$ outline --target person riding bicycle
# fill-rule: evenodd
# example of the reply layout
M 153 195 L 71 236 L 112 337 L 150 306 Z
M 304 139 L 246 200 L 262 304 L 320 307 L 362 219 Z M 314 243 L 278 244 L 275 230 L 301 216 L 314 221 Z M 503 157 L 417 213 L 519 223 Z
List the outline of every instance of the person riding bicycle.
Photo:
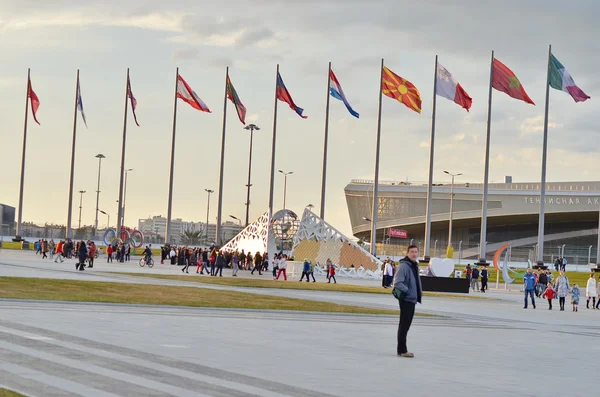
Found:
M 144 253 L 144 260 L 147 264 L 152 258 L 152 252 L 148 245 L 146 247 Z

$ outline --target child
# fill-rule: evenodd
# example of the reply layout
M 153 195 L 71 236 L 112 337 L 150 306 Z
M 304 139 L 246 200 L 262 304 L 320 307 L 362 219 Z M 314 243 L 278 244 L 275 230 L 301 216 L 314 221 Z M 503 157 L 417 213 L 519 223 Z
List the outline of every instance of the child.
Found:
M 580 292 L 579 288 L 577 284 L 574 284 L 571 290 L 571 293 L 572 297 L 571 302 L 573 306 L 573 311 L 576 312 L 578 311 L 578 307 L 580 296 Z
M 549 310 L 552 310 L 552 299 L 553 299 L 555 295 L 555 291 L 553 288 L 552 284 L 548 284 L 546 289 L 545 290 L 542 295 L 542 298 L 546 298 L 548 301 L 549 306 Z

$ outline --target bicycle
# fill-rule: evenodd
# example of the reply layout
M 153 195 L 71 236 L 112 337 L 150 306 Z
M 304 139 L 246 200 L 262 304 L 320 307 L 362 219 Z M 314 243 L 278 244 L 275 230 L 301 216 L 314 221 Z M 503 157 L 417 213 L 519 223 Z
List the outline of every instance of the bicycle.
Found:
M 146 265 L 150 268 L 152 268 L 154 264 L 154 261 L 151 256 L 148 260 L 147 262 L 145 257 L 142 257 L 139 261 L 139 263 L 140 267 L 144 267 Z

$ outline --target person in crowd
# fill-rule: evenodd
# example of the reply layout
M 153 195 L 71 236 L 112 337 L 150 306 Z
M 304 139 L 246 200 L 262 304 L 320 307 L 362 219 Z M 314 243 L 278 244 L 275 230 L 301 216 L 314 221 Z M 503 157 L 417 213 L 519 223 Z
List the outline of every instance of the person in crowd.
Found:
M 309 282 L 309 280 L 310 264 L 307 258 L 304 258 L 302 276 L 301 274 L 301 279 L 299 280 L 301 283 L 306 275 L 306 282 Z
M 565 256 L 564 258 L 563 256 L 561 264 L 561 269 L 563 272 L 566 271 L 567 260 Z
M 468 285 L 471 285 L 472 274 L 472 270 L 473 270 L 470 264 L 467 264 L 467 266 L 465 270 L 465 277 L 467 281 Z
M 130 261 L 131 249 L 131 244 L 127 244 L 127 247 L 125 255 L 125 261 Z
M 57 263 L 59 259 L 62 264 L 64 261 L 63 257 L 64 241 L 62 240 L 57 244 L 56 249 L 56 257 L 54 260 L 55 263 Z
M 595 307 L 597 309 L 599 309 L 600 303 L 600 277 L 599 275 L 597 282 L 597 299 Z
M 564 311 L 565 304 L 566 298 L 570 290 L 570 286 L 569 281 L 567 277 L 564 273 L 564 271 L 560 271 L 559 275 L 556 279 L 555 283 L 555 287 L 559 300 L 560 311 Z
M 541 297 L 541 296 L 544 292 L 548 283 L 548 278 L 546 272 L 543 270 L 538 270 L 538 282 L 536 294 L 537 297 Z
M 334 264 L 332 262 L 329 268 L 329 278 L 328 283 L 330 283 L 333 278 L 334 284 L 337 284 L 337 281 L 335 277 L 336 272 L 336 268 Z
M 280 256 L 277 275 L 276 280 L 278 280 L 281 275 L 282 274 L 283 274 L 284 280 L 287 281 L 287 270 L 286 272 L 287 266 L 287 256 L 284 254 L 280 254 Z
M 408 358 L 413 358 L 414 354 L 409 352 L 407 346 L 407 335 L 413 320 L 416 304 L 422 302 L 422 289 L 417 260 L 419 252 L 418 246 L 413 245 L 409 245 L 406 256 L 400 261 L 393 282 L 394 289 L 393 291 L 399 302 L 400 316 L 397 337 L 397 352 L 398 356 Z
M 536 307 L 534 295 L 534 292 L 536 284 L 536 280 L 535 276 L 532 272 L 531 268 L 528 268 L 526 273 L 524 276 L 523 281 L 525 294 L 524 301 L 524 309 L 528 309 L 528 298 L 530 295 L 533 308 L 535 309 Z
M 49 248 L 50 260 L 52 260 L 54 256 L 55 252 L 55 243 L 53 239 L 51 239 L 49 243 Z
M 88 268 L 93 268 L 94 261 L 96 252 L 96 246 L 94 242 L 90 242 L 89 245 L 89 261 Z
M 326 262 L 326 279 L 329 280 L 330 276 L 330 268 L 334 265 L 329 257 Z
M 586 298 L 587 296 L 586 305 L 587 309 L 589 309 L 590 300 L 594 300 L 592 302 L 592 309 L 596 309 L 597 284 L 595 278 L 594 273 L 590 273 L 590 277 L 587 282 L 586 291 Z
M 552 285 L 553 284 L 547 284 L 545 291 L 542 294 L 542 298 L 543 298 L 547 299 L 549 306 L 549 310 L 552 310 L 552 301 L 555 295 L 555 291 Z
M 161 249 L 161 264 L 164 264 L 164 260 L 166 259 L 168 254 L 166 246 L 162 246 Z
M 571 301 L 573 308 L 573 312 L 578 312 L 578 306 L 580 298 L 580 290 L 578 286 L 578 284 L 574 284 L 571 290 Z
M 258 271 L 259 275 L 262 275 L 262 266 L 263 268 L 262 258 L 259 252 L 257 251 L 253 259 L 254 263 L 254 267 L 252 269 L 251 273 L 253 276 L 254 272 L 254 271 Z
M 126 248 L 124 244 L 121 244 L 120 251 L 120 262 L 124 264 L 126 252 Z
M 243 249 L 242 250 L 240 254 L 239 261 L 241 267 L 245 270 L 246 268 L 246 255 Z
M 276 253 L 275 255 L 274 253 L 273 266 L 273 271 L 272 269 L 273 275 L 273 279 L 275 280 L 278 273 L 279 268 L 280 256 Z
M 42 252 L 42 247 L 41 240 L 38 240 L 38 241 L 34 243 L 34 247 L 36 250 L 36 255 L 41 254 Z
M 383 264 L 384 268 L 382 283 L 383 288 L 388 288 L 390 287 L 392 282 L 393 282 L 394 270 L 391 259 L 387 258 Z
M 79 262 L 76 265 L 76 270 L 83 271 L 85 268 L 85 261 L 87 257 L 88 253 L 88 251 L 85 243 L 83 240 L 78 243 L 78 250 L 77 248 Z
M 186 263 L 186 265 L 182 268 L 182 272 L 187 273 L 189 273 L 188 269 L 191 264 L 195 264 L 197 260 L 197 255 L 196 250 L 192 250 L 191 255 L 190 253 L 189 259 Z
M 215 276 L 215 269 L 217 254 L 214 248 L 212 250 L 209 257 L 210 270 L 210 274 L 211 276 Z
M 113 260 L 113 246 L 109 244 L 107 248 L 107 263 L 112 262 Z
M 237 273 L 239 270 L 239 254 L 237 250 L 233 253 L 231 261 L 232 265 L 232 277 L 237 277 Z
M 47 254 L 49 250 L 47 240 L 43 239 L 42 241 L 41 239 L 41 245 L 42 259 L 46 259 L 48 258 Z
M 479 291 L 479 274 L 480 274 L 479 270 L 475 265 L 472 272 L 471 286 L 473 291 Z
M 216 270 L 215 268 L 214 276 L 216 276 L 223 277 L 222 273 L 225 265 L 225 258 L 222 252 L 220 251 L 219 250 L 216 256 L 215 263 Z
M 171 246 L 170 253 L 169 251 L 170 264 L 172 265 L 176 265 L 177 258 L 177 254 L 176 250 L 174 246 Z
M 268 271 L 269 262 L 268 258 L 268 252 L 264 252 L 262 256 L 263 262 L 263 271 L 266 272 Z
M 314 283 L 316 280 L 314 276 L 314 266 L 313 262 L 309 260 L 309 265 L 310 265 L 309 270 L 309 274 L 312 278 Z M 307 277 L 307 281 L 309 281 L 308 279 L 308 275 Z
M 481 271 L 481 292 L 484 293 L 485 293 L 488 288 L 488 276 L 489 274 L 486 266 L 485 265 Z M 535 304 L 534 307 L 535 309 Z
M 562 259 L 563 258 L 559 257 L 555 260 L 554 267 L 555 267 L 555 271 L 559 272 L 557 271 L 561 270 L 559 269 L 562 263 Z

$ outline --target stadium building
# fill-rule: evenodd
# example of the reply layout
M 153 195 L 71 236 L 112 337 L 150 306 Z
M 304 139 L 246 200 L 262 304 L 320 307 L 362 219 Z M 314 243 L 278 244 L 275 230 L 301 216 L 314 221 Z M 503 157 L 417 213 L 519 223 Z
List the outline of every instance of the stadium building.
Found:
M 600 205 L 600 182 L 547 182 L 546 195 L 545 238 L 544 261 L 549 262 L 563 252 L 569 263 L 586 263 L 589 255 L 595 262 Z M 488 193 L 487 256 L 488 260 L 502 244 L 512 242 L 512 252 L 520 249 L 523 259 L 535 259 L 540 201 L 540 183 L 512 183 L 512 177 L 506 177 L 505 183 L 490 183 Z M 423 248 L 425 225 L 427 184 L 413 184 L 406 182 L 381 182 L 379 188 L 377 234 L 377 251 L 382 255 L 386 254 L 386 248 L 406 246 L 411 241 Z M 477 258 L 479 250 L 483 183 L 455 183 L 454 188 L 452 244 L 456 251 L 460 248 L 462 258 Z M 354 180 L 344 188 L 354 237 L 370 243 L 370 219 L 372 212 L 373 182 L 366 180 Z M 433 188 L 431 246 L 433 256 L 440 256 L 447 245 L 450 210 L 451 184 L 435 184 Z M 435 246 L 438 252 L 433 252 Z

